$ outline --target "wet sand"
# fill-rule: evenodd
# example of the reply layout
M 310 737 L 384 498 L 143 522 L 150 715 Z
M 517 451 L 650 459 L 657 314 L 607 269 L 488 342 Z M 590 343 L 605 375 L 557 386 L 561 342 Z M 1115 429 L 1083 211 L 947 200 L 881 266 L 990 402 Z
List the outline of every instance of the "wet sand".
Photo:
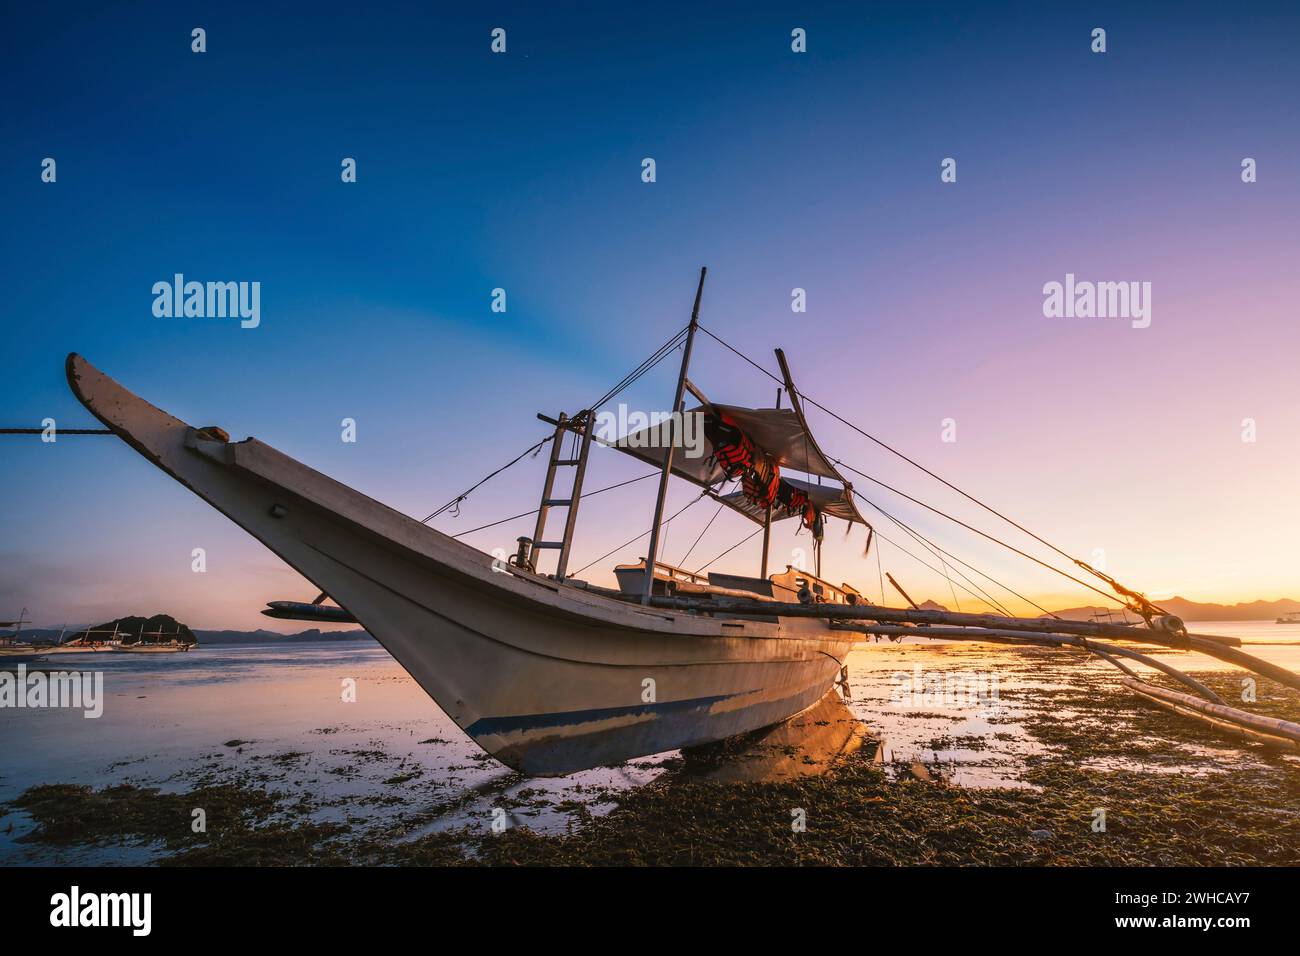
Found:
M 1300 761 L 1218 738 L 1209 730 L 1143 705 L 1117 685 L 1118 671 L 1080 654 L 966 644 L 882 643 L 853 652 L 849 660 L 852 701 L 833 699 L 770 732 L 686 753 L 671 753 L 554 780 L 524 779 L 478 751 L 376 644 L 209 648 L 160 660 L 101 661 L 108 697 L 99 721 L 56 710 L 0 713 L 8 741 L 23 740 L 0 770 L 0 861 L 8 865 L 63 863 L 970 863 L 1300 863 L 1300 825 L 1292 808 L 1300 792 Z M 1172 651 L 1166 659 L 1201 675 L 1227 698 L 1240 696 L 1239 673 Z M 1260 678 L 1254 711 L 1298 719 L 1300 695 Z M 1256 652 L 1285 664 L 1297 647 L 1270 630 L 1280 643 Z M 207 833 L 191 830 L 194 809 L 207 813 Z M 356 680 L 356 702 L 342 700 L 343 679 Z M 1106 830 L 1096 830 L 1098 809 L 1105 811 Z M 951 692 L 980 687 L 984 696 Z

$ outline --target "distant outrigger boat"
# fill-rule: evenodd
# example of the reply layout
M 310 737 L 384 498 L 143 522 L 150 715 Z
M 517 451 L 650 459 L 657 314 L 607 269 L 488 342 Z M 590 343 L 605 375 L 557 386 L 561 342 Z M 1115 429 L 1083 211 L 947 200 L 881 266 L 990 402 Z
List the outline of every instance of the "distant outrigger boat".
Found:
M 190 646 L 178 642 L 160 643 L 150 643 L 136 642 L 129 644 L 119 643 L 112 646 L 111 650 L 115 653 L 149 654 L 187 652 Z
M 1089 620 L 1098 623 L 1114 624 L 1127 627 L 1137 626 L 1139 622 L 1128 619 L 1126 609 L 1121 610 L 1118 621 L 1116 618 L 1116 612 L 1110 609 L 1101 609 L 1090 615 Z
M 122 638 L 131 636 L 129 630 L 124 636 L 120 628 L 120 621 L 115 621 L 112 629 L 90 629 L 80 632 L 76 640 L 60 645 L 55 649 L 63 653 L 172 653 L 189 651 L 190 645 L 179 640 L 179 624 L 169 640 L 145 641 L 146 637 L 163 638 L 169 636 L 162 631 L 148 632 L 141 631 L 133 642 L 127 642 Z M 99 639 L 98 635 L 107 635 L 103 640 Z
M 28 663 L 41 659 L 45 656 L 43 651 L 32 644 L 19 641 L 22 625 L 31 622 L 26 619 L 27 609 L 23 608 L 15 620 L 11 621 L 0 622 L 0 628 L 14 628 L 13 633 L 0 638 L 0 664 L 7 663 L 11 664 Z
M 850 585 L 835 586 L 820 577 L 821 526 L 827 516 L 869 526 L 857 510 L 852 487 L 814 440 L 783 354 L 777 351 L 790 408 L 752 408 L 710 403 L 687 378 L 704 279 L 702 270 L 690 323 L 625 381 L 625 385 L 680 345 L 683 355 L 672 412 L 702 417 L 710 454 L 694 458 L 681 453 L 680 419 L 607 444 L 656 467 L 659 482 L 646 559 L 617 569 L 618 589 L 598 587 L 568 575 L 567 569 L 597 408 L 620 390 L 573 416 L 539 417 L 554 426 L 552 452 L 534 533 L 507 563 L 383 505 L 252 438 L 234 443 L 218 426 L 196 428 L 147 403 L 73 353 L 66 372 L 76 397 L 106 426 L 151 461 L 254 536 L 323 591 L 315 603 L 273 602 L 266 614 L 291 619 L 358 622 L 386 648 L 450 717 L 489 754 L 526 774 L 555 775 L 720 739 L 775 724 L 813 705 L 838 683 L 847 689 L 846 655 L 864 633 L 1080 646 L 1112 661 L 1120 652 L 1176 675 L 1167 665 L 1091 639 L 1108 637 L 1201 650 L 1300 686 L 1300 678 L 1233 649 L 1235 639 L 1188 635 L 1181 622 L 1092 568 L 1146 618 L 1147 627 L 874 606 Z M 764 534 L 760 575 L 692 574 L 657 561 L 669 476 L 679 477 L 756 523 Z M 768 543 L 772 522 L 795 517 L 815 533 L 816 574 L 792 568 L 768 578 Z M 544 532 L 552 508 L 568 510 L 562 536 L 549 540 Z M 552 485 L 560 468 L 574 469 L 570 495 L 556 496 Z M 558 552 L 554 574 L 537 573 L 537 561 L 546 549 Z M 683 400 L 688 390 L 701 404 L 688 413 Z M 740 482 L 740 491 L 721 493 L 729 479 Z M 801 471 L 807 480 L 785 476 L 783 469 Z
M 25 607 L 16 622 L 0 622 L 0 627 L 15 627 L 15 633 L 0 641 L 0 663 L 30 663 L 35 661 L 44 660 L 53 655 L 60 655 L 103 652 L 111 649 L 106 646 L 94 646 L 63 642 L 68 628 L 64 625 L 58 639 L 53 642 L 42 642 L 20 643 L 17 639 L 23 623 L 31 623 L 22 618 L 27 613 Z
M 114 643 L 111 648 L 114 652 L 121 653 L 149 654 L 187 652 L 190 650 L 190 645 L 179 640 L 179 624 L 170 640 L 144 641 L 146 637 L 164 638 L 168 636 L 163 631 L 149 632 L 141 632 L 138 636 L 136 641 L 129 643 L 119 641 Z

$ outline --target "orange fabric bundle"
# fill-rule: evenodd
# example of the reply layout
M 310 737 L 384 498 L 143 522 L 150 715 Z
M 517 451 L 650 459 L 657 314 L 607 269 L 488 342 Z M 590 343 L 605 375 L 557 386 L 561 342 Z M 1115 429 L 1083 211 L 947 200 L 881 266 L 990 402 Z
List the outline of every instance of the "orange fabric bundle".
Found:
M 749 438 L 729 416 L 722 414 L 718 416 L 707 415 L 705 421 L 706 436 L 714 446 L 714 458 L 730 480 L 742 477 L 753 467 L 755 455 L 754 446 Z
M 780 484 L 779 469 L 768 457 L 755 458 L 753 467 L 742 477 L 742 490 L 745 496 L 756 505 L 765 508 L 775 502 Z

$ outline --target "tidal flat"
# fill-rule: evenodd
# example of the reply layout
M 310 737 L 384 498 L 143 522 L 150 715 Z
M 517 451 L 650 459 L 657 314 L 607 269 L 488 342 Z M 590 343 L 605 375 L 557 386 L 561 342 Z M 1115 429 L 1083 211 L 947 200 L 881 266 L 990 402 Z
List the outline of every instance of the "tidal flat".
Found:
M 910 643 L 869 646 L 850 655 L 850 701 L 835 696 L 778 728 L 706 747 L 545 780 L 523 778 L 476 750 L 379 648 L 331 648 L 260 660 L 247 649 L 196 652 L 160 680 L 154 670 L 107 674 L 110 698 L 104 719 L 76 724 L 70 715 L 27 714 L 29 736 L 44 739 L 46 757 L 23 764 L 9 761 L 0 776 L 0 859 L 7 864 L 316 865 L 1300 865 L 1300 758 L 1238 743 L 1136 699 L 1107 664 L 1072 652 Z M 910 674 L 976 677 L 997 695 L 976 700 L 910 693 Z M 1248 710 L 1300 720 L 1300 693 L 1259 678 Z M 1171 652 L 1167 660 L 1194 673 L 1228 700 L 1243 694 L 1240 672 L 1195 666 L 1205 659 Z M 344 676 L 357 681 L 357 702 L 340 705 L 337 687 Z M 114 748 L 124 733 L 132 747 Z

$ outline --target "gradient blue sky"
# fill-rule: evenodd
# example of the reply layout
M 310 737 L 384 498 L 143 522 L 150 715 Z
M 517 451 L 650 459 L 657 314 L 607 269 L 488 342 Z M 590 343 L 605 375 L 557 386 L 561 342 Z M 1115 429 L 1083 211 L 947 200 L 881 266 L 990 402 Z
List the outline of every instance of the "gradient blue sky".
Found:
M 180 418 L 256 437 L 410 514 L 422 516 L 542 435 L 534 412 L 580 409 L 686 321 L 699 265 L 710 266 L 702 321 L 771 366 L 771 346 L 784 346 L 806 391 L 1085 558 L 1104 548 L 1109 570 L 1134 586 L 1208 600 L 1300 596 L 1297 225 L 1300 221 L 1300 16 L 1293 5 L 1042 5 L 792 4 L 494 5 L 470 12 L 429 3 L 348 7 L 163 4 L 9 6 L 0 37 L 8 97 L 0 115 L 5 425 L 92 425 L 63 382 L 63 356 L 74 350 Z M 265 599 L 312 597 L 311 587 L 227 521 L 115 440 L 0 438 L 0 615 L 26 605 L 43 626 L 164 610 L 198 627 L 259 627 Z M 1043 318 L 1041 286 L 1070 272 L 1083 278 L 1153 282 L 1153 324 Z M 262 324 L 153 317 L 151 285 L 178 272 L 197 280 L 260 280 Z M 961 556 L 1055 605 L 1086 603 L 1087 596 L 880 492 L 873 497 Z M 579 566 L 650 524 L 649 484 L 589 502 L 579 520 Z M 830 452 L 991 528 L 996 526 L 834 424 L 813 417 Z M 437 527 L 453 532 L 536 506 L 541 460 L 491 484 Z M 717 400 L 769 405 L 774 388 L 710 343 L 701 343 L 694 378 Z M 874 591 L 877 569 L 834 529 L 827 542 L 827 572 Z M 883 563 L 916 594 L 949 601 L 947 583 L 886 546 Z M 701 563 L 748 533 L 743 519 L 725 514 L 687 564 Z M 702 503 L 671 527 L 665 558 L 676 561 L 714 510 Z M 627 398 L 634 407 L 664 408 L 672 391 L 666 364 Z M 589 488 L 640 472 L 634 463 L 602 459 Z M 471 539 L 489 551 L 532 529 L 523 521 Z M 508 54 L 489 54 L 489 30 L 508 30 Z M 757 564 L 757 541 L 733 554 L 736 570 Z M 342 417 L 358 419 L 359 443 L 339 442 Z M 208 574 L 190 573 L 191 548 L 207 548 Z M 1259 183 L 1239 181 L 1243 156 L 1258 159 Z M 1108 29 L 1108 53 L 1089 52 L 1092 27 Z M 359 182 L 340 183 L 341 158 L 356 157 Z M 958 183 L 940 184 L 939 162 L 957 158 Z M 192 27 L 207 28 L 208 53 L 190 53 Z M 783 527 L 773 555 L 807 544 Z M 790 53 L 794 26 L 808 30 L 809 53 Z M 788 308 L 794 286 L 808 289 L 808 314 Z M 489 311 L 491 289 L 507 289 L 509 312 Z M 45 156 L 58 160 L 58 183 L 39 181 Z M 939 441 L 943 418 L 958 420 L 958 442 Z M 657 159 L 658 182 L 640 182 L 644 156 Z M 1239 440 L 1244 417 L 1257 419 L 1258 442 Z M 672 510 L 695 494 L 677 488 Z

